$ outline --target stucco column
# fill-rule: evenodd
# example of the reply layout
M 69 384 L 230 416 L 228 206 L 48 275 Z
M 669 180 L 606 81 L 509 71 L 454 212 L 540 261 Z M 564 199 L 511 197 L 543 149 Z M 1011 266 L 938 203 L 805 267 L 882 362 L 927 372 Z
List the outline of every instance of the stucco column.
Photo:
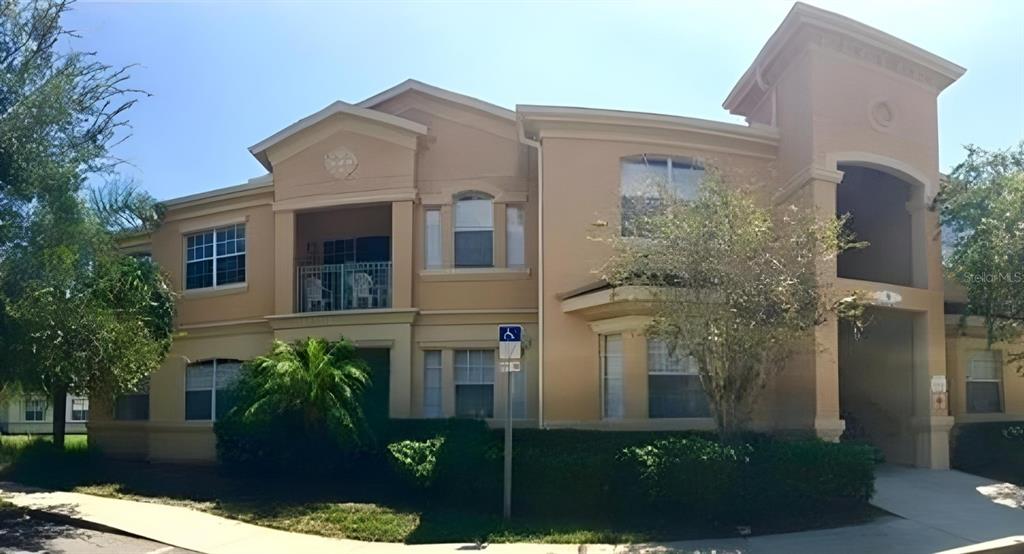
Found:
M 275 292 L 274 302 L 275 314 L 289 314 L 295 312 L 295 299 L 296 295 L 295 282 L 296 269 L 295 264 L 295 211 L 276 211 L 274 215 L 275 220 L 274 249 L 275 268 L 274 272 Z
M 823 440 L 837 441 L 845 428 L 845 423 L 840 417 L 839 392 L 838 339 L 838 322 L 835 317 L 830 317 L 815 329 L 814 334 L 813 372 L 814 376 L 814 432 Z M 837 203 L 836 196 L 840 173 L 834 181 L 815 178 L 810 180 L 807 185 L 813 209 L 818 218 L 828 219 L 836 216 Z M 826 288 L 833 287 L 837 274 L 837 264 L 835 257 L 818 262 L 818 273 L 819 283 Z
M 452 205 L 450 203 L 441 206 L 441 225 L 442 247 L 442 268 L 452 268 L 454 265 L 454 234 L 453 211 Z
M 493 205 L 493 266 L 497 268 L 504 268 L 507 264 L 506 224 L 506 204 L 501 202 L 495 202 Z
M 414 269 L 413 246 L 414 227 L 413 222 L 413 201 L 408 201 L 392 202 L 392 210 L 391 219 L 392 231 L 391 242 L 392 276 L 391 307 L 396 308 L 412 308 L 412 278 Z
M 913 329 L 914 336 L 913 357 L 913 418 L 912 423 L 915 439 L 915 466 L 935 469 L 949 469 L 949 434 L 955 419 L 949 415 L 948 400 L 933 401 L 931 386 L 933 378 L 946 378 L 945 323 L 941 296 L 936 296 L 931 302 L 927 311 L 915 317 Z
M 445 418 L 455 417 L 455 395 L 454 372 L 454 351 L 450 349 L 444 349 L 442 352 L 442 377 L 441 381 L 442 393 L 442 413 Z
M 393 342 L 390 348 L 389 413 L 390 418 L 406 418 L 411 417 L 412 395 L 412 338 L 411 325 L 404 324 L 396 331 Z

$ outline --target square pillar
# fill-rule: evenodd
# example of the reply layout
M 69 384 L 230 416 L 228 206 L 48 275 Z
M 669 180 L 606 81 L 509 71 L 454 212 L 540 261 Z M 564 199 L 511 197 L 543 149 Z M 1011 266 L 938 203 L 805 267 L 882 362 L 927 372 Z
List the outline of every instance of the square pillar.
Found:
M 275 212 L 274 257 L 275 261 L 274 278 L 275 285 L 274 308 L 277 315 L 294 313 L 296 296 L 295 279 L 296 274 L 295 257 L 295 211 L 288 210 Z
M 929 310 L 915 317 L 913 329 L 914 338 L 913 353 L 913 417 L 912 424 L 915 440 L 915 466 L 933 469 L 949 469 L 949 435 L 955 419 L 949 415 L 948 395 L 932 395 L 931 386 L 933 378 L 946 378 L 945 322 L 941 295 L 929 302 Z
M 413 244 L 414 229 L 413 218 L 413 201 L 398 201 L 391 204 L 392 211 L 391 216 L 391 258 L 392 264 L 391 287 L 391 308 L 412 308 L 412 278 L 414 269 Z

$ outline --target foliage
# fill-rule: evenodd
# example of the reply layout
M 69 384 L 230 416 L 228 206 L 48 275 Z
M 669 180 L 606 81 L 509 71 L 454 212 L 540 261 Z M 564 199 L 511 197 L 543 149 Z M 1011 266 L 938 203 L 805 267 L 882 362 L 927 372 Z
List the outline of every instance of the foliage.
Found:
M 713 171 L 705 178 L 696 201 L 683 201 L 660 187 L 655 209 L 645 212 L 638 227 L 644 231 L 642 237 L 623 237 L 616 234 L 604 238 L 615 252 L 602 271 L 604 279 L 614 286 L 647 286 L 652 294 L 653 320 L 646 331 L 648 336 L 664 340 L 673 352 L 694 357 L 720 433 L 725 437 L 736 435 L 745 426 L 761 390 L 795 350 L 809 344 L 814 328 L 832 316 L 847 318 L 859 326 L 864 306 L 857 295 L 839 297 L 818 280 L 819 268 L 847 249 L 860 246 L 845 229 L 843 218 L 816 219 L 809 211 L 790 206 L 777 213 L 758 204 L 754 193 L 729 188 L 720 175 Z
M 362 443 L 369 439 L 361 404 L 364 393 L 370 384 L 369 369 L 352 344 L 343 338 L 333 343 L 321 338 L 312 337 L 293 343 L 275 341 L 268 354 L 245 363 L 239 379 L 230 392 L 235 397 L 236 405 L 214 425 L 218 440 L 218 454 L 222 461 L 233 464 L 250 464 L 256 467 L 281 469 L 291 467 L 330 469 L 334 464 L 348 461 Z
M 964 318 L 972 315 L 984 317 L 989 344 L 1016 338 L 1024 331 L 1024 141 L 1013 148 L 1001 151 L 987 151 L 972 145 L 967 147 L 967 158 L 952 170 L 937 199 L 949 249 L 944 263 L 948 274 L 966 289 L 967 303 Z M 1024 356 L 1017 356 L 1008 361 L 1018 364 L 1018 370 L 1024 372 Z
M 438 454 L 445 441 L 444 437 L 437 437 L 420 441 L 406 440 L 397 442 L 387 445 L 387 450 L 398 474 L 406 477 L 416 488 L 426 488 L 431 485 L 436 473 Z
M 986 476 L 998 480 L 1006 480 L 1024 486 L 1024 422 L 992 422 L 960 424 L 955 427 L 951 442 L 951 465 L 957 469 Z
M 155 228 L 161 223 L 165 213 L 165 206 L 157 201 L 147 192 L 138 188 L 134 183 L 127 181 L 112 181 L 105 186 L 91 189 L 88 196 L 89 206 L 101 223 L 109 232 L 119 235 L 142 233 Z

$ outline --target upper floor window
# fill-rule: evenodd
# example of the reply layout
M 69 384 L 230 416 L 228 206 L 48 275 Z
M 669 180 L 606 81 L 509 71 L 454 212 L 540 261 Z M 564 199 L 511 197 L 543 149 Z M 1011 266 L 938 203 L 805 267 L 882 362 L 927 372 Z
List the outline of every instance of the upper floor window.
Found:
M 994 350 L 971 352 L 968 361 L 968 365 L 966 373 L 966 411 L 970 413 L 989 413 L 1002 412 L 1002 361 L 1000 351 Z
M 659 209 L 661 194 L 670 194 L 682 200 L 693 200 L 697 197 L 700 182 L 704 175 L 704 168 L 699 162 L 687 157 L 677 157 L 641 155 L 622 159 L 621 168 L 620 198 L 621 202 L 621 227 L 623 236 L 640 236 L 644 235 L 643 219 Z
M 235 224 L 186 236 L 186 270 L 185 289 L 205 288 L 245 282 L 245 259 L 246 245 L 244 224 Z
M 649 339 L 647 343 L 648 391 L 649 418 L 679 418 L 710 417 L 709 403 L 701 382 L 696 361 L 692 356 L 681 356 L 671 353 L 667 343 L 661 340 Z
M 40 398 L 27 398 L 25 401 L 25 421 L 45 421 L 46 401 Z
M 436 269 L 442 267 L 442 237 L 441 210 L 438 208 L 427 208 L 425 211 L 425 242 L 424 246 L 425 258 L 424 262 L 427 269 Z
M 212 420 L 221 418 L 233 405 L 233 400 L 227 390 L 237 379 L 242 365 L 238 360 L 218 359 L 190 364 L 186 368 L 185 391 L 185 420 Z
M 506 207 L 506 263 L 507 267 L 514 268 L 524 267 L 526 265 L 525 256 L 525 211 L 523 206 L 519 205 L 510 205 Z
M 490 267 L 494 266 L 493 253 L 493 206 L 491 197 L 481 193 L 473 193 L 460 194 L 455 201 L 454 242 L 454 267 Z

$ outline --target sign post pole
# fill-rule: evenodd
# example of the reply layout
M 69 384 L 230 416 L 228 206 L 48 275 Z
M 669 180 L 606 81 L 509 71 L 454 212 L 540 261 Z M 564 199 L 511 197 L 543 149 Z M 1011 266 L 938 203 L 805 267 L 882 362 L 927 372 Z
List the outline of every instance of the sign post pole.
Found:
M 519 361 L 522 350 L 522 325 L 499 325 L 498 329 L 499 339 L 499 362 L 501 370 L 506 374 L 505 383 L 506 389 L 504 435 L 504 472 L 503 495 L 503 517 L 507 520 L 511 519 L 512 462 L 512 372 L 521 370 Z

